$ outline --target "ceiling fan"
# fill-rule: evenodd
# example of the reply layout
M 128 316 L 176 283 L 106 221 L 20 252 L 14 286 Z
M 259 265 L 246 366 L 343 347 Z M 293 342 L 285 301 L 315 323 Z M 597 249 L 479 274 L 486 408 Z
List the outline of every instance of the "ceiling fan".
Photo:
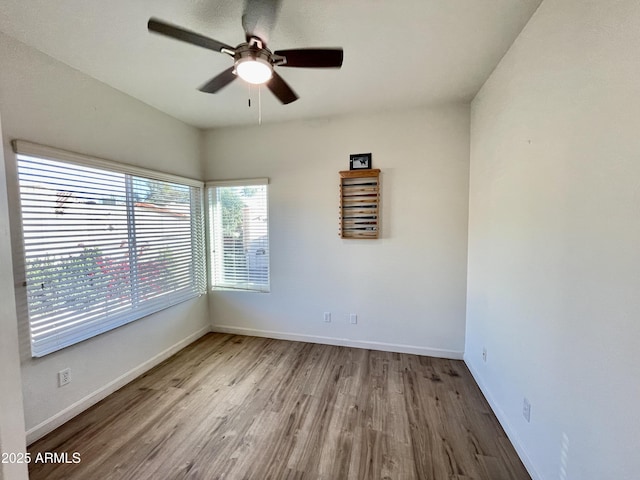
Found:
M 234 58 L 234 64 L 201 86 L 199 90 L 206 93 L 215 93 L 239 77 L 249 83 L 259 85 L 265 84 L 270 91 L 284 104 L 288 104 L 298 99 L 297 95 L 278 73 L 274 69 L 274 67 L 325 68 L 341 68 L 343 60 L 343 48 L 308 48 L 270 51 L 267 47 L 268 36 L 274 24 L 279 6 L 279 0 L 247 0 L 242 18 L 242 25 L 245 32 L 246 41 L 234 47 L 205 36 L 153 18 L 148 21 L 148 31 L 164 35 L 188 43 L 229 55 Z

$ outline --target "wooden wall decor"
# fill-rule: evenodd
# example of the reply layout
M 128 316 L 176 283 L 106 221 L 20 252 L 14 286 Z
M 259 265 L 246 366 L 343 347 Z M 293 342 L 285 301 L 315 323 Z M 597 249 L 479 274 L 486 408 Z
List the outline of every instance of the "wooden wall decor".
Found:
M 379 239 L 380 219 L 380 169 L 367 169 L 365 170 L 358 170 L 340 171 L 340 200 L 339 223 L 339 234 L 342 239 Z

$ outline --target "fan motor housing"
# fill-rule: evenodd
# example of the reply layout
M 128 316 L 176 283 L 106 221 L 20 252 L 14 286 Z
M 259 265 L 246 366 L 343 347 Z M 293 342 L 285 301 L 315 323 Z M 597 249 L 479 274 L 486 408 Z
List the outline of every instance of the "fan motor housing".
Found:
M 262 47 L 262 42 L 258 41 L 260 43 L 244 43 L 237 46 L 235 50 L 234 58 L 236 63 L 241 60 L 248 58 L 259 61 L 262 60 L 266 62 L 270 65 L 272 64 L 272 53 L 267 49 Z

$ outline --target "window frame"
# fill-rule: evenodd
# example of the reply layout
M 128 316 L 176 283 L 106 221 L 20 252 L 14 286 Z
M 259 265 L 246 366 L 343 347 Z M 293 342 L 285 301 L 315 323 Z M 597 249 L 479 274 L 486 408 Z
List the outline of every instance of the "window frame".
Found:
M 189 233 L 191 237 L 191 262 L 194 270 L 190 275 L 191 286 L 189 291 L 182 289 L 171 292 L 161 301 L 146 302 L 142 307 L 131 305 L 127 314 L 121 316 L 115 321 L 109 316 L 100 317 L 97 328 L 92 330 L 92 334 L 85 332 L 72 336 L 73 340 L 65 341 L 53 346 L 48 341 L 45 347 L 36 347 L 32 331 L 32 323 L 29 313 L 29 300 L 27 294 L 27 253 L 23 217 L 22 193 L 18 182 L 18 206 L 16 214 L 19 219 L 19 232 L 22 248 L 20 262 L 14 262 L 16 277 L 21 278 L 23 301 L 19 302 L 19 317 L 25 320 L 29 333 L 32 357 L 41 357 L 70 346 L 77 344 L 101 334 L 207 293 L 206 264 L 206 241 L 204 225 L 205 215 L 204 182 L 189 178 L 76 153 L 21 140 L 13 140 L 11 144 L 16 157 L 16 180 L 18 180 L 18 155 L 104 170 L 113 173 L 122 174 L 129 177 L 140 178 L 189 187 L 190 202 L 189 208 L 190 222 Z M 127 202 L 126 209 L 134 208 Z M 90 320 L 86 319 L 87 326 L 91 324 Z M 137 278 L 136 282 L 144 281 Z M 62 330 L 63 337 L 66 330 Z
M 231 291 L 261 293 L 271 293 L 271 262 L 270 243 L 269 178 L 265 177 L 258 178 L 206 181 L 205 186 L 206 218 L 207 244 L 207 251 L 209 287 L 211 291 Z M 224 251 L 220 247 L 216 231 L 217 225 L 222 222 L 219 218 L 220 212 L 216 209 L 218 201 L 213 201 L 213 196 L 218 188 L 231 187 L 253 187 L 262 186 L 266 187 L 265 199 L 265 206 L 267 213 L 266 229 L 267 243 L 267 283 L 246 282 L 233 285 L 232 283 L 216 284 L 215 264 L 223 263 L 220 256 Z

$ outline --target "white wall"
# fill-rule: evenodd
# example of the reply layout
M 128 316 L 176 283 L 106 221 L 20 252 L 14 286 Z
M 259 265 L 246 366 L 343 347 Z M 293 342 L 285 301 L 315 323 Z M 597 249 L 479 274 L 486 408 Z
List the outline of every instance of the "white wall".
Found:
M 3 152 L 0 148 L 0 272 L 8 272 L 0 277 L 0 350 L 0 453 L 25 453 L 25 429 L 24 422 L 18 346 L 17 321 L 15 307 L 11 250 L 6 188 Z M 2 462 L 0 466 L 0 480 L 5 478 L 13 480 L 24 479 L 28 477 L 26 464 L 13 464 Z M 0 123 L 0 135 L 3 130 Z
M 640 469 L 638 352 L 640 341 L 640 60 L 640 3 L 636 0 L 545 0 L 472 104 L 469 248 L 466 360 L 536 479 L 606 480 L 638 479 Z M 522 401 L 526 395 L 532 406 L 530 424 L 522 417 Z M 481 360 L 482 347 L 487 347 L 487 363 Z
M 210 314 L 216 330 L 461 358 L 464 342 L 468 192 L 469 106 L 450 106 L 440 108 L 239 128 L 211 130 L 205 136 L 206 179 L 215 180 L 258 177 L 270 177 L 271 294 L 218 291 L 210 296 Z M 339 171 L 349 169 L 349 153 L 373 152 L 373 167 L 382 169 L 382 238 L 378 240 L 343 240 L 338 237 Z M 350 325 L 344 315 L 358 313 L 358 325 Z M 332 312 L 332 323 L 323 323 L 324 311 Z
M 202 178 L 200 151 L 200 132 L 78 72 L 0 33 L 0 110 L 3 116 L 4 151 L 10 199 L 16 200 L 15 158 L 9 147 L 10 139 L 18 138 L 82 153 L 195 178 Z M 30 359 L 28 332 L 23 321 L 19 328 L 26 425 L 32 439 L 64 421 L 83 407 L 107 393 L 160 358 L 173 347 L 182 345 L 208 329 L 206 300 L 202 298 L 169 309 L 77 345 L 39 359 Z M 62 388 L 57 388 L 57 371 L 71 367 L 72 383 Z M 14 237 L 14 258 L 20 259 L 19 242 Z M 13 282 L 8 271 L 2 269 L 2 282 Z M 24 299 L 23 292 L 18 292 L 17 299 Z M 12 201 L 12 212 L 16 211 L 17 205 Z

